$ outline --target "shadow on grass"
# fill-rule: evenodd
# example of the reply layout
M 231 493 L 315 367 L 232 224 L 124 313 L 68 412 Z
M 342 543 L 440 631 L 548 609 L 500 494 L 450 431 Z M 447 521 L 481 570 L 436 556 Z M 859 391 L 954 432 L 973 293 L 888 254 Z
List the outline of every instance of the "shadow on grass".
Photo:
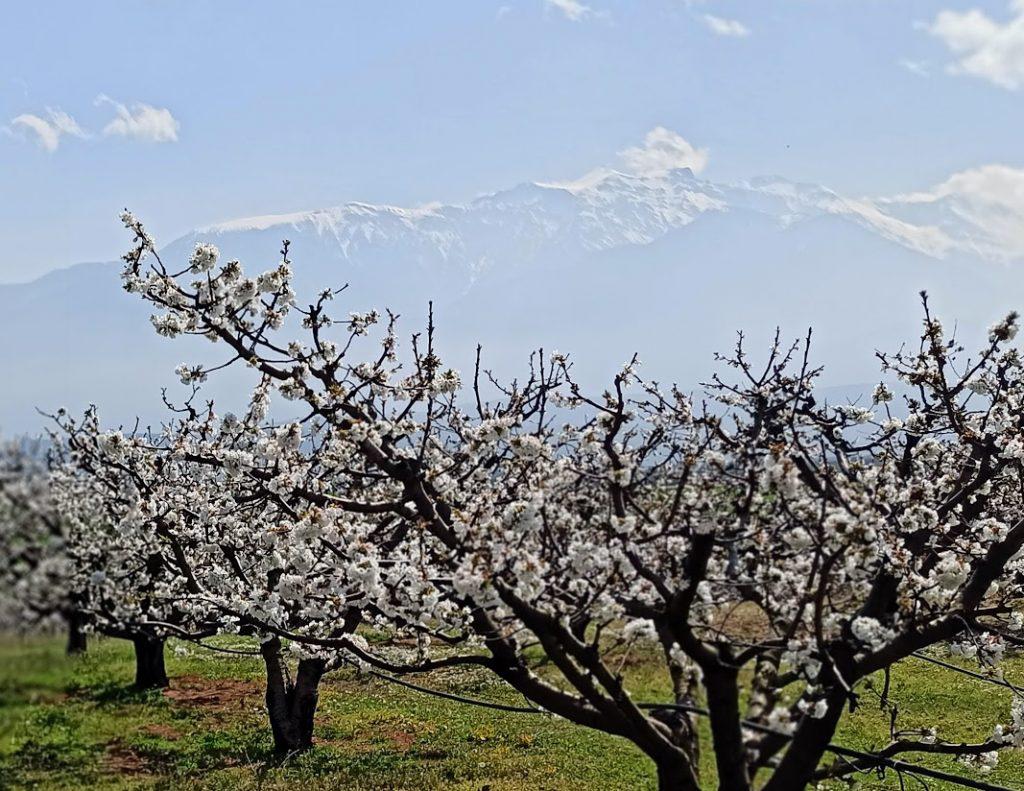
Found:
M 52 706 L 36 711 L 22 723 L 16 744 L 8 762 L 0 768 L 0 773 L 12 779 L 26 772 L 37 772 L 60 773 L 80 770 L 90 765 L 100 752 L 98 747 L 85 741 L 80 734 L 80 718 L 63 709 Z
M 0 709 L 18 707 L 59 701 L 64 693 L 61 687 L 54 687 L 46 685 L 24 685 L 6 681 L 0 681 Z M 5 788 L 1 783 L 0 788 Z
M 268 735 L 258 728 L 243 727 L 223 730 L 199 730 L 179 735 L 160 734 L 141 732 L 125 737 L 119 743 L 143 761 L 149 770 L 178 775 L 193 775 L 221 768 L 243 765 L 262 765 L 273 768 L 281 763 L 275 755 Z
M 122 680 L 112 679 L 91 680 L 87 683 L 76 681 L 72 682 L 65 687 L 67 694 L 80 700 L 84 700 L 106 705 L 135 704 L 154 704 L 163 702 L 162 689 L 140 689 L 130 684 L 125 684 Z

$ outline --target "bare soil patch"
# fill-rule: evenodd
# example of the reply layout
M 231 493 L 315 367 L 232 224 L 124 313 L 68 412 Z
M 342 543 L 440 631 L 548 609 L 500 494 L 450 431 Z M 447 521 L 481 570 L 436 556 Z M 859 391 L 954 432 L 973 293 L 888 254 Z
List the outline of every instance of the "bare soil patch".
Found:
M 188 675 L 173 679 L 169 688 L 163 691 L 164 697 L 182 706 L 207 708 L 220 711 L 247 707 L 263 695 L 263 689 L 253 681 L 237 679 L 211 679 L 193 675 Z
M 109 773 L 126 775 L 150 774 L 150 768 L 146 759 L 131 748 L 119 742 L 115 741 L 107 746 L 103 758 L 103 769 Z
M 168 741 L 176 741 L 181 738 L 180 732 L 171 726 L 164 724 L 150 724 L 140 728 L 140 732 L 147 735 L 164 739 Z
M 394 748 L 399 751 L 404 752 L 408 751 L 418 737 L 414 734 L 399 728 L 389 728 L 382 731 L 381 736 L 389 741 Z

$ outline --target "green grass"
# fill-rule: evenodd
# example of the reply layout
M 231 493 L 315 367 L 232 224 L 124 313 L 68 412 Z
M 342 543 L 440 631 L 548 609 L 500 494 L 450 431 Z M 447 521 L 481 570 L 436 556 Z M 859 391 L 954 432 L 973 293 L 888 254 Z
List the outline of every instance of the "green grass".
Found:
M 261 663 L 255 659 L 211 653 L 190 647 L 183 656 L 168 650 L 169 693 L 135 693 L 128 688 L 133 672 L 131 646 L 116 640 L 93 641 L 86 656 L 67 660 L 58 639 L 0 640 L 0 788 L 180 789 L 460 789 L 464 791 L 524 791 L 528 789 L 654 789 L 654 775 L 644 756 L 626 742 L 544 716 L 504 713 L 437 699 L 350 671 L 337 671 L 325 679 L 317 721 L 315 750 L 282 764 L 273 762 L 262 697 Z M 973 739 L 984 737 L 993 723 L 1008 719 L 1010 693 L 917 661 L 908 661 L 893 673 L 891 697 L 901 705 L 900 727 L 936 725 L 946 737 Z M 889 725 L 874 696 L 864 690 L 858 711 L 844 724 L 836 742 L 866 749 L 884 745 Z M 419 681 L 435 688 L 493 700 L 522 702 L 485 673 L 461 670 L 436 673 Z M 667 686 L 656 666 L 637 659 L 626 667 L 637 699 L 666 700 Z M 985 778 L 1012 788 L 1024 788 L 1024 755 L 1005 752 L 999 768 Z M 861 788 L 900 788 L 892 774 L 887 779 L 863 778 Z M 1024 681 L 1024 659 L 1008 660 L 1007 677 Z M 948 759 L 935 758 L 928 765 L 963 774 L 968 772 Z M 704 779 L 713 787 L 709 748 L 705 750 Z M 955 786 L 929 783 L 934 791 L 952 791 Z

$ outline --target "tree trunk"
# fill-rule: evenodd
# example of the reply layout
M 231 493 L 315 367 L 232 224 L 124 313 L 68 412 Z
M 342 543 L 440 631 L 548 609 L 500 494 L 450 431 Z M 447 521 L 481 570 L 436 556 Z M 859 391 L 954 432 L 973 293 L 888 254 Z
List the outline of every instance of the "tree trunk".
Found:
M 277 754 L 284 755 L 310 749 L 313 744 L 314 718 L 318 700 L 318 686 L 325 670 L 325 663 L 318 659 L 304 659 L 300 661 L 294 684 L 290 677 L 279 639 L 274 638 L 260 645 L 267 672 L 266 704 Z
M 805 788 L 812 781 L 814 773 L 834 734 L 843 711 L 846 698 L 844 690 L 833 690 L 827 699 L 829 706 L 824 717 L 817 719 L 806 717 L 798 728 L 779 764 L 764 787 L 765 791 L 788 791 L 788 789 Z
M 700 741 L 698 727 L 698 715 L 692 711 L 671 708 L 650 711 L 650 716 L 662 722 L 671 729 L 671 741 L 685 753 L 694 776 L 698 784 L 700 779 Z M 687 669 L 674 655 L 675 638 L 665 624 L 658 624 L 658 630 L 672 682 L 674 700 L 677 705 L 696 707 L 699 684 L 696 668 Z
M 164 662 L 164 647 L 165 639 L 143 635 L 132 638 L 135 651 L 136 665 L 135 687 L 139 689 L 154 689 L 165 688 L 169 685 Z
M 762 791 L 786 791 L 797 788 L 804 788 L 810 783 L 822 757 L 827 750 L 848 702 L 848 689 L 856 683 L 858 676 L 852 650 L 843 645 L 831 645 L 828 652 L 832 662 L 821 669 L 817 681 L 823 685 L 826 691 L 827 710 L 822 718 L 803 717 L 782 758 Z
M 699 734 L 697 730 L 696 717 L 690 713 L 682 710 L 668 708 L 652 710 L 649 716 L 667 726 L 671 731 L 670 741 L 683 753 L 687 766 L 686 771 L 692 772 L 695 779 L 699 781 L 699 769 L 700 751 Z M 670 759 L 664 763 L 673 772 L 677 772 L 679 763 Z M 677 703 L 694 705 L 692 699 L 684 698 Z
M 308 749 L 313 743 L 314 718 L 318 702 L 318 687 L 325 670 L 325 664 L 323 660 L 315 659 L 304 659 L 299 662 L 295 685 L 292 691 L 292 715 L 295 722 L 300 741 L 300 749 Z
M 748 772 L 746 750 L 742 735 L 737 672 L 732 668 L 705 669 L 703 681 L 706 692 L 713 746 L 718 774 L 720 791 L 749 791 L 751 786 Z
M 696 781 L 694 771 L 683 757 L 678 760 L 665 760 L 657 763 L 658 791 L 701 791 Z
M 84 654 L 87 649 L 87 638 L 83 626 L 84 619 L 78 611 L 73 611 L 67 614 L 66 618 L 68 630 L 68 638 L 66 648 L 66 652 L 68 656 Z

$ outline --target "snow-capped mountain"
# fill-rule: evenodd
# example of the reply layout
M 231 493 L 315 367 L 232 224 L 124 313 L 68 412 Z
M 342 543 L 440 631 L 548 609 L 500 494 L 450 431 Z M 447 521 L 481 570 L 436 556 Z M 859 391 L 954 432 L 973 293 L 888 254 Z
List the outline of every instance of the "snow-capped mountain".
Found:
M 468 366 L 476 342 L 484 343 L 486 362 L 504 377 L 520 374 L 530 349 L 542 346 L 572 352 L 584 380 L 599 383 L 635 350 L 640 353 L 650 377 L 693 385 L 711 374 L 713 352 L 733 344 L 735 330 L 744 329 L 754 350 L 764 347 L 777 324 L 792 338 L 815 326 L 817 358 L 826 364 L 833 382 L 867 382 L 876 374 L 872 350 L 913 339 L 919 324 L 918 291 L 928 288 L 940 313 L 975 336 L 1007 309 L 1024 305 L 1024 277 L 985 241 L 969 213 L 941 201 L 906 196 L 885 201 L 847 198 L 825 188 L 768 177 L 725 185 L 704 181 L 685 168 L 652 178 L 601 170 L 575 182 L 525 184 L 462 204 L 403 208 L 350 203 L 335 208 L 241 219 L 201 228 L 165 246 L 162 257 L 183 262 L 197 240 L 210 241 L 257 272 L 276 264 L 283 239 L 289 239 L 300 298 L 328 285 L 350 284 L 344 298 L 353 310 L 389 307 L 403 314 L 407 333 L 420 329 L 428 301 L 434 301 L 442 351 L 456 366 Z M 148 325 L 148 309 L 120 290 L 117 263 L 81 265 L 51 273 L 29 284 L 0 286 L 0 329 L 8 340 L 0 352 L 6 383 L 0 396 L 0 426 L 7 433 L 33 429 L 41 423 L 34 409 L 100 403 L 111 420 L 160 416 L 159 387 L 175 387 L 174 365 L 197 356 L 215 360 L 219 351 L 208 344 L 158 338 Z M 237 400 L 248 378 L 244 370 L 219 377 L 209 391 L 219 399 Z
M 779 178 L 761 178 L 722 186 L 700 179 L 685 167 L 655 178 L 604 170 L 573 183 L 526 183 L 512 189 L 480 197 L 467 205 L 431 205 L 412 209 L 356 203 L 320 210 L 239 219 L 201 228 L 171 246 L 176 251 L 198 239 L 217 240 L 245 234 L 288 232 L 321 240 L 325 252 L 361 267 L 393 249 L 425 266 L 447 268 L 473 281 L 479 273 L 495 266 L 507 266 L 529 261 L 552 246 L 591 252 L 650 243 L 697 220 L 703 213 L 748 210 L 775 218 L 781 227 L 821 215 L 841 215 L 891 240 L 928 255 L 942 257 L 957 243 L 943 231 L 922 221 L 913 224 L 899 219 L 894 212 L 884 213 L 872 201 L 847 199 L 824 187 L 798 184 Z

